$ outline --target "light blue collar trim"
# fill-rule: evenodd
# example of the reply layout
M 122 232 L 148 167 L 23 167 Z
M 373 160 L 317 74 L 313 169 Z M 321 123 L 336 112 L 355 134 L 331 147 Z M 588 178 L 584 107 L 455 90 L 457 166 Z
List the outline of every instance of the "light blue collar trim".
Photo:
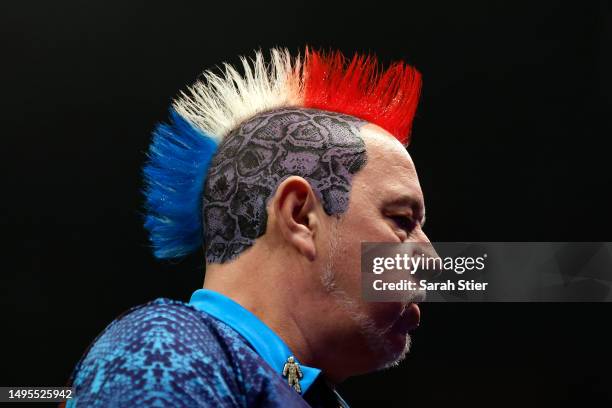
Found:
M 217 292 L 207 289 L 198 289 L 192 294 L 189 304 L 223 322 L 231 327 L 248 341 L 258 354 L 265 361 L 281 376 L 283 369 L 288 357 L 293 355 L 283 340 L 255 315 L 228 297 Z M 303 377 L 300 381 L 303 396 L 322 370 L 300 364 Z

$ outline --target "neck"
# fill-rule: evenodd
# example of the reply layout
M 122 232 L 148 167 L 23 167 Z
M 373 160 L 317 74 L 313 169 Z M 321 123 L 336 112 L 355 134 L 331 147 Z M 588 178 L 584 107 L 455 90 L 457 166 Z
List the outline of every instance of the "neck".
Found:
M 282 267 L 283 263 L 279 262 L 272 253 L 265 251 L 257 251 L 253 247 L 248 252 L 243 254 L 233 261 L 222 264 L 207 264 L 204 288 L 216 291 L 232 299 L 254 314 L 277 334 L 287 345 L 298 360 L 305 365 L 319 367 L 315 344 L 308 336 L 313 334 L 308 330 L 309 324 L 309 316 L 303 312 L 309 309 L 305 306 L 313 301 L 309 299 L 310 293 L 305 293 L 299 279 L 303 275 L 304 267 L 299 262 L 289 268 Z

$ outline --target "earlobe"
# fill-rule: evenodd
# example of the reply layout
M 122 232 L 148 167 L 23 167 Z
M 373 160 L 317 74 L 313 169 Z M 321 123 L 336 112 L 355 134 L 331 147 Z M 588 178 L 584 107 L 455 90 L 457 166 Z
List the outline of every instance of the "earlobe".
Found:
M 310 261 L 313 261 L 316 257 L 315 233 L 317 229 L 316 198 L 310 184 L 303 177 L 291 176 L 282 182 L 277 189 L 274 200 L 274 210 L 279 229 L 283 238 L 287 242 Z

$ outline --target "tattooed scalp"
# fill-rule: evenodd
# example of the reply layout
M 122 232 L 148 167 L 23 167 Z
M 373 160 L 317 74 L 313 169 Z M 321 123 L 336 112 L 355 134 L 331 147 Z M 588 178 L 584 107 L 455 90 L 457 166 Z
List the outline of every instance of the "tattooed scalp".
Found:
M 308 181 L 328 216 L 340 214 L 347 210 L 352 176 L 365 166 L 366 160 L 366 148 L 359 132 L 360 127 L 368 122 L 348 115 L 312 109 L 296 108 L 284 108 L 260 114 L 243 123 L 224 138 L 211 162 L 204 188 L 202 205 L 206 259 L 208 263 L 222 263 L 233 259 L 254 244 L 255 239 L 264 234 L 267 222 L 266 205 L 280 183 L 291 175 L 301 176 Z

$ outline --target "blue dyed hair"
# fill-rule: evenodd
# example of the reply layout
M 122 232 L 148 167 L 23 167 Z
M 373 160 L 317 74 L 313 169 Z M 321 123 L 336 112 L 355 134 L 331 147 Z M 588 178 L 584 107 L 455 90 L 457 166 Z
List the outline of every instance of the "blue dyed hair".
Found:
M 153 133 L 153 139 L 147 155 L 148 161 L 143 170 L 145 183 L 144 189 L 146 214 L 144 227 L 148 230 L 154 253 L 157 258 L 174 258 L 187 255 L 203 245 L 203 231 L 201 205 L 204 183 L 211 160 L 217 149 L 217 143 L 211 136 L 196 128 L 173 109 L 170 109 L 170 124 L 159 124 Z

